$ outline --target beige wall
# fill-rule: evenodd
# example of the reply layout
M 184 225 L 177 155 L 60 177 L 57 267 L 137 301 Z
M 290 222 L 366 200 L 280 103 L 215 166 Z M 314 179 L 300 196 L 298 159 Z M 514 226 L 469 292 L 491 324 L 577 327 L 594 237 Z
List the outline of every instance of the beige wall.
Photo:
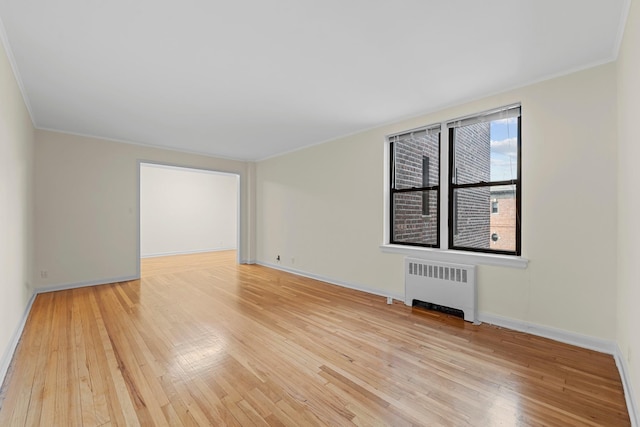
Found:
M 608 64 L 431 114 L 387 126 L 260 162 L 257 167 L 258 262 L 276 264 L 276 255 L 281 255 L 281 266 L 395 296 L 403 295 L 403 256 L 381 252 L 383 221 L 384 156 L 385 135 L 517 102 L 522 102 L 523 199 L 523 256 L 531 261 L 525 270 L 484 266 L 479 268 L 479 310 L 483 313 L 554 328 L 607 340 L 614 340 L 616 335 L 616 130 L 616 64 Z
M 33 166 L 33 129 L 30 117 L 15 79 L 3 46 L 0 42 L 0 382 L 8 361 L 12 338 L 20 323 L 29 298 L 31 294 L 33 249 L 32 243 L 32 214 L 33 188 L 32 184 Z
M 35 260 L 36 284 L 38 288 L 105 282 L 134 277 L 138 274 L 138 160 L 189 167 L 236 173 L 240 175 L 241 195 L 241 259 L 245 261 L 254 258 L 251 253 L 253 229 L 249 200 L 251 180 L 247 163 L 152 148 L 48 131 L 36 131 L 35 168 L 36 199 L 35 214 Z M 40 277 L 43 270 L 47 272 L 47 278 Z
M 631 378 L 632 387 L 636 394 L 636 407 L 640 409 L 640 339 L 638 309 L 640 302 L 640 271 L 638 265 L 640 258 L 640 189 L 640 168 L 638 162 L 640 158 L 640 141 L 637 124 L 640 116 L 640 4 L 635 0 L 631 5 L 618 63 L 618 101 L 619 157 L 618 238 L 619 269 L 618 302 L 618 321 L 617 340 L 623 356 L 626 360 Z

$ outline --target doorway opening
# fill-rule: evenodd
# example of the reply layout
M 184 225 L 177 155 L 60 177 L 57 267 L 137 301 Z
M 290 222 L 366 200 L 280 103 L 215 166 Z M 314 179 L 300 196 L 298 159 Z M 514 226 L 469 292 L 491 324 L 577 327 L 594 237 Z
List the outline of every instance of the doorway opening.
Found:
M 239 264 L 240 226 L 240 178 L 238 174 L 144 162 L 139 162 L 139 269 L 141 259 L 212 252 L 235 251 L 235 259 Z

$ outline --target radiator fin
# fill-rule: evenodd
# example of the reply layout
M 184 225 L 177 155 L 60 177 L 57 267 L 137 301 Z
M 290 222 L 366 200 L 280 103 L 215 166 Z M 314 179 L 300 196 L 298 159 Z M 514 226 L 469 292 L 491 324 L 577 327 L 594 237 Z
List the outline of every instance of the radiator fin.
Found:
M 409 262 L 409 274 L 411 275 L 429 277 L 433 277 L 445 280 L 467 283 L 467 272 L 466 268 L 442 266 L 435 266 L 428 264 Z M 433 275 L 435 270 L 435 276 Z

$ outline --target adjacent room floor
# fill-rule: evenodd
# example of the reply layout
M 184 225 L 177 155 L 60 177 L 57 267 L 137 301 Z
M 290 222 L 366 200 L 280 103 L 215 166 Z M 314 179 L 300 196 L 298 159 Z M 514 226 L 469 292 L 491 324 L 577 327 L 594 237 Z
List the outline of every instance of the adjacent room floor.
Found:
M 143 259 L 141 280 L 42 294 L 37 296 L 1 396 L 0 425 L 59 426 L 202 425 L 450 425 L 454 426 L 531 425 L 630 425 L 619 374 L 611 356 L 484 324 L 477 326 L 453 317 L 395 303 L 387 306 L 386 299 L 255 265 L 236 265 L 234 251 Z

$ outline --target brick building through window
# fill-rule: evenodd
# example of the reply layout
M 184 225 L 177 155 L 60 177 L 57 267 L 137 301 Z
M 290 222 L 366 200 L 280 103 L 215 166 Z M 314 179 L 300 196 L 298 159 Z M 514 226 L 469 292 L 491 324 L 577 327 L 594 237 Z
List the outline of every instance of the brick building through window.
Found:
M 401 134 L 390 138 L 392 146 L 392 192 L 392 198 L 393 220 L 391 241 L 400 243 L 430 246 L 437 246 L 439 233 L 438 226 L 439 176 L 439 126 L 438 130 L 428 129 L 421 129 Z

